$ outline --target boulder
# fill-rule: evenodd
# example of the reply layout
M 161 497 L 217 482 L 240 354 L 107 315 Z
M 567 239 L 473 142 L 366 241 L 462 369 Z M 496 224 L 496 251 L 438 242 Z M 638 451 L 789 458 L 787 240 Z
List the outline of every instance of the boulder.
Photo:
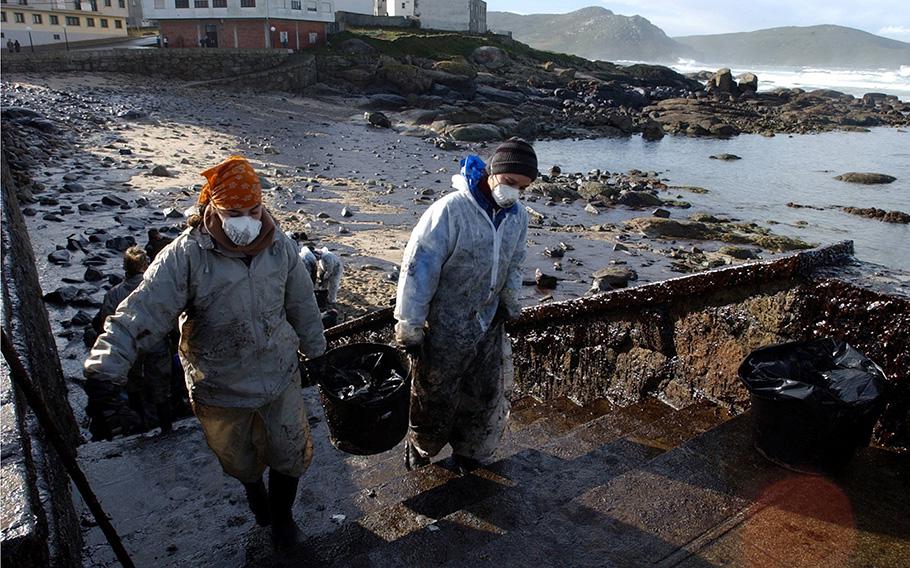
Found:
M 467 77 L 472 79 L 477 76 L 477 72 L 465 59 L 459 59 L 455 60 L 447 60 L 435 62 L 432 68 L 434 70 L 439 71 L 455 75 Z
M 555 201 L 565 199 L 578 200 L 581 195 L 571 187 L 563 183 L 550 183 L 542 182 L 538 180 L 529 187 L 529 191 L 535 193 L 545 196 Z
M 402 109 L 408 106 L 408 100 L 400 95 L 390 94 L 378 94 L 370 96 L 359 106 L 364 109 L 371 110 L 397 110 Z
M 740 91 L 751 90 L 754 94 L 758 89 L 758 79 L 756 75 L 752 73 L 747 72 L 736 77 Z
M 588 182 L 584 182 L 579 188 L 578 192 L 581 196 L 589 201 L 601 198 L 609 199 L 617 193 L 617 188 L 603 183 L 590 181 Z
M 729 94 L 734 92 L 736 85 L 733 78 L 731 70 L 728 68 L 722 68 L 717 71 L 710 82 L 714 87 L 717 92 Z
M 383 56 L 380 62 L 380 66 L 377 71 L 378 77 L 393 86 L 402 94 L 419 94 L 428 92 L 433 87 L 433 81 L 424 75 L 421 69 L 413 65 L 404 64 L 391 57 Z
M 499 141 L 503 139 L 503 134 L 499 127 L 489 124 L 473 123 L 475 124 L 464 124 L 455 126 L 450 128 L 447 133 L 451 138 L 457 141 L 470 142 Z
M 508 104 L 517 105 L 526 101 L 526 96 L 521 93 L 513 91 L 509 91 L 484 85 L 477 86 L 476 93 L 479 96 L 495 102 L 500 102 Z
M 365 41 L 355 38 L 351 38 L 339 44 L 338 49 L 342 52 L 351 55 L 370 55 L 376 52 L 376 49 Z
M 667 210 L 662 208 L 657 208 L 659 209 L 655 209 L 652 213 L 652 216 L 660 218 L 669 218 L 671 215 L 670 211 Z
M 44 301 L 56 305 L 66 305 L 73 301 L 77 296 L 79 294 L 80 290 L 74 286 L 66 286 L 55 289 L 55 291 L 48 293 L 43 296 Z
M 712 231 L 707 225 L 697 222 L 666 219 L 654 217 L 640 217 L 625 222 L 626 226 L 633 230 L 638 231 L 650 237 L 680 238 L 687 239 L 706 239 L 711 237 Z
M 104 195 L 101 200 L 104 205 L 119 207 L 122 207 L 128 205 L 127 201 L 119 197 L 112 195 Z
M 643 191 L 627 191 L 620 194 L 619 198 L 615 201 L 619 204 L 635 208 L 658 206 L 662 204 L 661 199 L 651 193 Z
M 742 159 L 739 156 L 731 154 L 725 153 L 721 153 L 723 154 L 713 155 L 708 158 L 712 159 L 724 161 L 733 161 Z
M 508 54 L 499 48 L 492 46 L 482 46 L 475 49 L 471 55 L 471 60 L 475 63 L 492 70 L 499 69 L 509 64 L 510 60 Z
M 665 135 L 663 128 L 660 122 L 654 120 L 650 120 L 642 126 L 642 136 L 645 141 L 656 141 L 662 139 Z
M 173 177 L 173 175 L 165 166 L 161 165 L 156 165 L 150 173 L 151 176 L 164 177 Z
M 862 172 L 849 172 L 847 173 L 836 176 L 835 179 L 846 182 L 861 184 L 890 184 L 898 179 L 892 176 L 878 173 Z
M 391 128 L 392 124 L 390 120 L 386 115 L 381 112 L 376 111 L 374 112 L 368 112 L 364 113 L 364 117 L 367 122 L 372 125 L 381 128 Z
M 637 273 L 633 270 L 625 267 L 617 266 L 609 266 L 593 272 L 594 284 L 594 288 L 598 288 L 598 281 L 608 284 L 610 288 L 625 288 L 630 280 L 635 280 L 638 278 Z
M 129 248 L 136 245 L 137 243 L 134 237 L 130 236 L 123 237 L 115 237 L 108 239 L 105 243 L 105 247 L 108 249 L 115 250 L 119 252 L 124 252 Z
M 65 249 L 60 249 L 62 250 L 57 250 L 49 254 L 48 257 L 49 262 L 60 265 L 64 265 L 69 264 L 71 257 L 70 252 Z
M 551 290 L 557 288 L 558 279 L 554 276 L 548 275 L 544 273 L 538 268 L 535 272 L 535 282 L 538 287 L 542 289 L 547 289 Z
M 722 246 L 718 251 L 719 254 L 742 260 L 753 259 L 757 259 L 758 257 L 753 250 L 745 247 L 733 246 L 728 245 L 726 246 Z

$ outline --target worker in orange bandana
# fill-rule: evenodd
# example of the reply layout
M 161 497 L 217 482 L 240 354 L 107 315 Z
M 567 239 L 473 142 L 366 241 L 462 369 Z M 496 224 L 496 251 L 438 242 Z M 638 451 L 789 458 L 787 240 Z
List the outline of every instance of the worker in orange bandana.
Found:
M 202 174 L 207 180 L 198 201 L 199 212 L 189 220 L 190 227 L 156 257 L 137 289 L 119 305 L 115 314 L 109 318 L 85 365 L 86 388 L 109 393 L 112 384 L 123 384 L 139 351 L 163 338 L 179 318 L 181 336 L 179 348 L 189 394 L 207 441 L 226 473 L 243 482 L 251 509 L 259 525 L 271 525 L 274 545 L 284 548 L 296 542 L 298 529 L 291 515 L 299 480 L 312 456 L 312 445 L 303 403 L 298 366 L 298 350 L 311 359 L 322 354 L 326 344 L 311 279 L 298 255 L 296 244 L 280 230 L 262 203 L 261 181 L 252 166 L 241 156 L 233 156 Z M 262 474 L 269 467 L 267 490 Z

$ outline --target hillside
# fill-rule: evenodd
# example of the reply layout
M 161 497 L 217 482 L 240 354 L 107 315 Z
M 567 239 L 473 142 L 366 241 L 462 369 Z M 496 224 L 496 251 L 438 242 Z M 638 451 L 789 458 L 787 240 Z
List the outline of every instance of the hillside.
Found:
M 590 7 L 566 14 L 542 14 L 522 15 L 506 12 L 487 12 L 487 24 L 489 29 L 496 32 L 511 31 L 514 38 L 539 49 L 574 54 L 587 58 L 612 61 L 623 60 L 658 62 L 674 62 L 680 57 L 694 57 L 692 50 L 671 39 L 659 28 L 640 16 L 621 16 L 601 7 Z
M 781 27 L 741 33 L 677 37 L 675 41 L 690 47 L 697 52 L 696 59 L 709 63 L 717 63 L 725 65 L 781 65 L 859 68 L 894 68 L 910 64 L 910 44 L 878 36 L 856 29 L 832 25 L 819 25 L 808 27 Z

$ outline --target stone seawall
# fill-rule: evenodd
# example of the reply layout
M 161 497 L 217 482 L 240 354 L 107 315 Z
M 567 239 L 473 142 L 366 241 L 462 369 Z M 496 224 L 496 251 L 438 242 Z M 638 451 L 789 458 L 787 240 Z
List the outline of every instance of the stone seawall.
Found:
M 105 72 L 159 76 L 191 81 L 236 80 L 243 83 L 245 76 L 257 75 L 248 82 L 251 87 L 263 87 L 261 80 L 263 75 L 268 77 L 270 73 L 276 78 L 265 86 L 272 89 L 272 83 L 294 87 L 296 79 L 295 69 L 311 66 L 316 73 L 312 55 L 291 53 L 286 50 L 274 49 L 172 49 L 123 50 L 119 49 L 88 51 L 54 52 L 30 54 L 22 53 L 14 57 L 3 58 L 3 73 L 52 72 Z
M 516 396 L 532 395 L 545 401 L 566 396 L 583 404 L 603 397 L 624 406 L 654 395 L 679 408 L 699 399 L 709 399 L 737 412 L 749 406 L 749 395 L 737 377 L 738 366 L 751 351 L 767 344 L 829 336 L 848 341 L 883 367 L 891 383 L 891 400 L 876 430 L 876 442 L 895 448 L 910 447 L 910 352 L 910 297 L 859 285 L 871 268 L 851 266 L 852 243 L 847 242 L 774 260 L 711 271 L 592 297 L 524 309 L 521 319 L 509 325 L 515 357 Z M 387 310 L 330 330 L 331 347 L 354 341 L 391 341 L 391 310 Z
M 31 411 L 13 387 L 4 361 L 0 381 L 0 414 L 2 418 L 2 483 L 0 487 L 0 508 L 3 512 L 0 524 L 2 564 L 12 566 L 37 566 L 70 567 L 81 566 L 81 532 L 68 477 L 57 455 L 46 440 Z M 4 156 L 2 163 L 2 279 L 3 327 L 17 349 L 20 358 L 70 446 L 74 448 L 82 441 L 67 399 L 67 390 L 50 325 L 43 301 L 30 240 L 20 211 L 13 181 Z

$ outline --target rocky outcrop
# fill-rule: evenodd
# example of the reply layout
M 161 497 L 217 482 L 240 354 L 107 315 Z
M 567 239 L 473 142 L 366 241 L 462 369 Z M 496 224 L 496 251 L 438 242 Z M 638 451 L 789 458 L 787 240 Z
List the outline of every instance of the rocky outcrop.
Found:
M 894 182 L 897 178 L 886 174 L 863 172 L 850 172 L 836 176 L 835 179 L 846 182 L 851 183 L 871 185 L 876 184 L 888 184 Z
M 876 208 L 867 208 L 845 207 L 843 209 L 846 213 L 890 223 L 906 224 L 910 223 L 910 214 L 899 211 L 887 211 Z

